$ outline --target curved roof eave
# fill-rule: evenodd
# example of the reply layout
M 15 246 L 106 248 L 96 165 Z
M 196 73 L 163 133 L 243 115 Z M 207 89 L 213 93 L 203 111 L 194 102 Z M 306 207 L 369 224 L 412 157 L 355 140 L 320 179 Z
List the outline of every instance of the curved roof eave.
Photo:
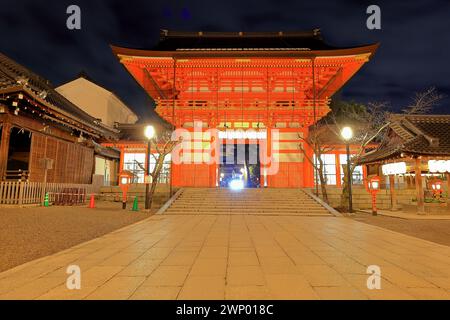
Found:
M 381 43 L 372 44 L 363 46 L 324 50 L 314 50 L 306 51 L 285 49 L 287 50 L 190 50 L 168 51 L 160 51 L 130 48 L 111 45 L 111 49 L 116 56 L 143 57 L 156 57 L 179 58 L 201 58 L 208 57 L 212 58 L 219 57 L 239 57 L 243 56 L 248 57 L 291 57 L 300 58 L 298 57 L 308 58 L 332 56 L 345 56 L 365 54 L 369 54 L 373 55 L 377 50 Z

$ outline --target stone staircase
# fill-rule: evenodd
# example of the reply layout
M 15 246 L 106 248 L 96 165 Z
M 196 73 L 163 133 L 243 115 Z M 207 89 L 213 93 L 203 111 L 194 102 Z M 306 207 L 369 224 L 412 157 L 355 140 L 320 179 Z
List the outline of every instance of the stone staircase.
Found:
M 180 191 L 178 198 L 168 207 L 164 214 L 175 215 L 282 215 L 305 216 L 332 216 L 330 212 L 310 196 L 306 191 L 299 189 L 246 189 L 238 192 L 227 189 L 205 188 L 187 188 Z

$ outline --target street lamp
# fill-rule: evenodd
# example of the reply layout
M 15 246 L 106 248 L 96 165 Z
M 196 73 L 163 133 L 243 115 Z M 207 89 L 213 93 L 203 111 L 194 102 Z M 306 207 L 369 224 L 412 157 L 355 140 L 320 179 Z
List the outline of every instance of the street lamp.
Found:
M 353 137 L 353 132 L 352 128 L 347 126 L 342 129 L 341 134 L 342 137 L 346 143 L 347 163 L 347 170 L 349 197 L 349 213 L 353 213 L 352 196 L 352 177 L 350 165 L 350 141 Z
M 151 154 L 152 156 L 151 149 L 151 140 L 155 137 L 156 131 L 155 133 L 155 128 L 151 125 L 147 125 L 149 126 L 146 126 L 144 134 L 148 141 L 147 150 L 147 166 L 146 179 L 145 183 L 146 183 L 145 205 L 145 209 L 148 210 L 150 209 L 150 199 L 149 195 L 150 187 L 150 174 Z

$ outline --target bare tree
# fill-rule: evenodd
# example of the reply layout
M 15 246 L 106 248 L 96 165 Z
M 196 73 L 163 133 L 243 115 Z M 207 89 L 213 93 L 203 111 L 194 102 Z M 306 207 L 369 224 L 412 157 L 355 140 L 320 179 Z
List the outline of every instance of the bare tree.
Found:
M 305 138 L 300 134 L 298 135 L 299 139 L 303 142 L 298 146 L 303 153 L 308 162 L 313 166 L 316 178 L 320 184 L 322 199 L 327 203 L 329 203 L 327 188 L 327 182 L 325 169 L 323 160 L 322 155 L 330 152 L 334 149 L 333 146 L 324 143 L 323 138 L 324 132 L 318 132 L 316 126 L 313 131 Z M 306 151 L 303 144 L 307 144 L 313 151 L 313 157 L 310 157 Z
M 389 104 L 385 102 L 372 102 L 360 108 L 356 108 L 351 105 L 355 103 L 340 102 L 341 105 L 337 112 L 333 112 L 327 117 L 326 121 L 331 130 L 335 130 L 335 134 L 338 135 L 343 125 L 346 125 L 349 121 L 354 124 L 354 137 L 351 142 L 354 151 L 356 151 L 351 160 L 350 167 L 350 171 L 352 175 L 358 163 L 358 159 L 366 152 L 370 144 L 377 142 L 385 134 L 390 123 L 389 118 L 392 113 Z M 405 114 L 422 114 L 430 112 L 445 96 L 438 93 L 434 86 L 424 91 L 416 93 L 412 104 L 401 111 Z M 344 172 L 343 191 L 341 197 L 341 206 L 344 207 L 348 204 L 349 191 L 348 184 L 349 178 L 347 175 L 347 165 L 343 165 Z
M 354 135 L 350 143 L 354 152 L 350 164 L 342 164 L 343 172 L 343 178 L 341 200 L 341 207 L 344 208 L 348 206 L 349 188 L 349 179 L 347 166 L 350 166 L 350 173 L 352 176 L 357 166 L 358 160 L 385 130 L 388 126 L 389 106 L 386 102 L 380 103 L 370 103 L 366 106 L 357 104 L 353 102 L 339 102 L 338 110 L 329 114 L 325 120 L 328 130 L 332 131 L 335 136 L 340 138 L 340 133 L 343 127 L 347 125 L 351 125 L 354 131 Z
M 155 154 L 151 153 L 156 162 L 155 166 L 151 174 L 152 181 L 149 194 L 150 208 L 151 208 L 153 197 L 157 187 L 160 175 L 164 166 L 164 162 L 167 155 L 171 154 L 177 145 L 182 142 L 182 138 L 180 136 L 179 140 L 172 140 L 172 132 L 167 130 L 154 139 L 155 148 L 157 152 Z
M 421 92 L 416 93 L 413 99 L 413 103 L 402 110 L 406 114 L 425 114 L 431 111 L 433 107 L 439 104 L 441 100 L 446 96 L 439 93 L 435 87 L 431 87 L 426 90 Z

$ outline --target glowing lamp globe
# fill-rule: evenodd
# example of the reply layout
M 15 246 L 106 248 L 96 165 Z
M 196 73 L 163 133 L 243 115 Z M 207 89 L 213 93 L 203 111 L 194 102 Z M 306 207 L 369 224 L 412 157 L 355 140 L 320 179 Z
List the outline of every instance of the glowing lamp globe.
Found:
M 351 140 L 353 137 L 353 131 L 351 127 L 344 127 L 341 132 L 341 135 L 344 140 L 347 141 Z
M 148 126 L 146 126 L 145 130 L 144 134 L 145 132 L 145 137 L 149 140 L 153 139 L 155 136 L 155 132 L 156 134 L 154 127 L 150 125 Z

